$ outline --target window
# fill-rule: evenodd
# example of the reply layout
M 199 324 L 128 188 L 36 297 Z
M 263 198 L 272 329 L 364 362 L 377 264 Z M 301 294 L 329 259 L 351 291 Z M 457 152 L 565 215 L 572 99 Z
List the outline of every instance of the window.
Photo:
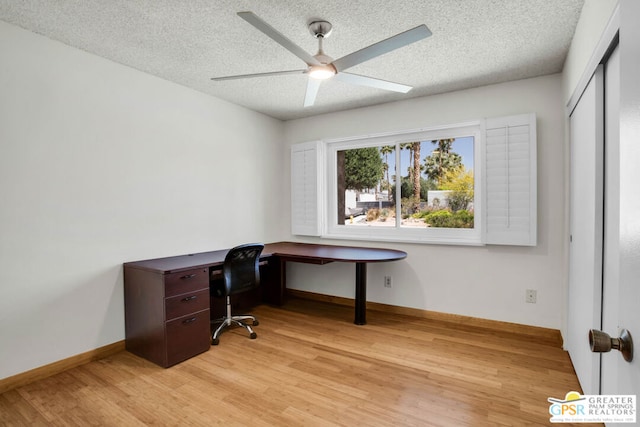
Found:
M 475 141 L 479 140 L 480 125 L 475 124 L 467 126 L 429 130 L 378 137 L 327 143 L 328 202 L 327 235 L 331 237 L 364 238 L 380 240 L 415 241 L 460 241 L 466 243 L 480 243 L 480 231 L 474 225 L 474 211 L 477 204 L 474 198 L 476 182 L 474 172 L 479 161 L 476 157 Z
M 480 244 L 485 243 L 535 245 L 535 115 L 522 115 L 464 124 L 388 134 L 295 145 L 292 150 L 292 219 L 293 229 L 303 230 L 297 225 L 306 214 L 311 232 L 294 232 L 294 234 L 315 235 L 338 238 L 435 243 Z M 317 168 L 309 177 L 308 161 L 302 162 L 304 153 L 316 162 Z M 306 179 L 301 173 L 305 169 Z

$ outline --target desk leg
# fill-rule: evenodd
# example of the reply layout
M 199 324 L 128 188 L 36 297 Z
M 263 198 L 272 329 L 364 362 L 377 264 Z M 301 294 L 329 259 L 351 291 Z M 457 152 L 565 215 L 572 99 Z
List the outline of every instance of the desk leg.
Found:
M 277 300 L 277 305 L 283 305 L 285 300 L 286 284 L 286 262 L 284 259 L 280 259 L 279 264 L 279 271 L 280 273 Z
M 286 281 L 286 261 L 279 257 L 272 257 L 269 262 L 265 270 L 261 270 L 261 284 L 263 288 L 263 299 L 270 304 L 283 305 L 285 297 Z
M 354 323 L 357 325 L 362 325 L 366 324 L 366 263 L 358 262 L 356 266 L 355 312 L 355 318 Z

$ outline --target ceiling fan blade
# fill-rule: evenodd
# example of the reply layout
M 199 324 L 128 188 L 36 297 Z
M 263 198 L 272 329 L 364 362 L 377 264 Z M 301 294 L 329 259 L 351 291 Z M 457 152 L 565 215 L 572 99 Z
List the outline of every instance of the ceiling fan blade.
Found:
M 309 78 L 306 91 L 304 103 L 304 107 L 308 107 L 314 104 L 321 81 L 313 78 Z
M 239 12 L 236 14 L 272 39 L 298 57 L 304 61 L 307 65 L 320 65 L 319 61 L 300 47 L 295 44 L 281 33 L 260 18 L 252 12 L 246 11 L 248 12 Z
M 338 73 L 333 77 L 336 79 L 343 82 L 352 84 L 370 87 L 391 91 L 403 93 L 409 92 L 413 87 L 401 84 L 373 78 L 350 73 L 342 73 Z
M 240 79 L 248 78 L 261 77 L 282 75 L 299 74 L 303 74 L 307 72 L 307 70 L 293 70 L 289 71 L 283 71 L 269 72 L 252 74 L 238 75 L 233 76 L 215 77 L 210 80 L 216 81 L 220 81 Z
M 405 46 L 428 37 L 432 34 L 426 25 L 423 24 L 414 28 L 401 33 L 364 48 L 333 61 L 333 66 L 340 72 L 354 66 L 394 50 Z

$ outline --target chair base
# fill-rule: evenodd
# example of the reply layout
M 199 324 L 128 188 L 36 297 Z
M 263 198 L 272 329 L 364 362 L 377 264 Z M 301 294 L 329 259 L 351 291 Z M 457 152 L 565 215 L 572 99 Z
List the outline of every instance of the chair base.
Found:
M 237 326 L 245 328 L 249 333 L 250 339 L 256 339 L 257 335 L 253 330 L 250 325 L 243 321 L 252 320 L 252 326 L 258 326 L 259 323 L 255 316 L 249 315 L 241 315 L 231 316 L 231 308 L 229 298 L 227 296 L 227 315 L 221 318 L 211 321 L 212 325 L 220 323 L 216 330 L 212 334 L 212 345 L 219 345 L 219 337 L 226 328 L 233 326 Z

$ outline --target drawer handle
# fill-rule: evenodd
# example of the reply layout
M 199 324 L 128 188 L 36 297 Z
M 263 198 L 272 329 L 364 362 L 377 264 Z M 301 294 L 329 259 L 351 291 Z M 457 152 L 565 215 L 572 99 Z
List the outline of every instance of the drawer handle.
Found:
M 189 279 L 193 278 L 197 275 L 195 274 L 188 274 L 190 275 L 185 275 L 180 278 L 185 280 Z
M 184 320 L 182 323 L 184 324 L 188 324 L 193 322 L 197 320 L 197 317 L 192 317 L 192 318 Z
M 195 295 L 191 295 L 193 296 L 186 297 L 181 300 L 181 301 L 186 302 L 191 301 L 197 299 L 197 296 Z

